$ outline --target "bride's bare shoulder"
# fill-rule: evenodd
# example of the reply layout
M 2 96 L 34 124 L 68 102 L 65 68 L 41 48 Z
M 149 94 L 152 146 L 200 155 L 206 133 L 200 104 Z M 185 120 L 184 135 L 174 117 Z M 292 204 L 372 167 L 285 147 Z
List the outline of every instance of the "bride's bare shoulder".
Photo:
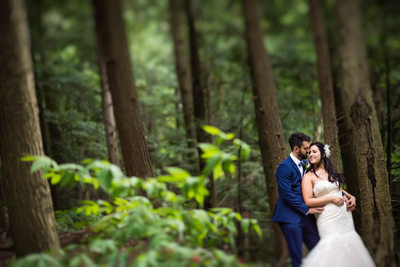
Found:
M 308 180 L 306 181 L 311 180 L 312 180 L 314 176 L 311 172 L 307 172 L 306 175 L 305 173 L 302 179 L 304 180 Z

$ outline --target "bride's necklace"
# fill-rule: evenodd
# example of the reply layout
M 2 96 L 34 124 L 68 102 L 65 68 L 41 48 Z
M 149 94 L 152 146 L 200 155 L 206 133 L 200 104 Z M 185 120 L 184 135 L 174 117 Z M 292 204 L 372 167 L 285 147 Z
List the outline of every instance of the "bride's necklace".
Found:
M 318 177 L 320 177 L 326 174 L 327 173 L 325 169 L 318 169 L 313 173 Z

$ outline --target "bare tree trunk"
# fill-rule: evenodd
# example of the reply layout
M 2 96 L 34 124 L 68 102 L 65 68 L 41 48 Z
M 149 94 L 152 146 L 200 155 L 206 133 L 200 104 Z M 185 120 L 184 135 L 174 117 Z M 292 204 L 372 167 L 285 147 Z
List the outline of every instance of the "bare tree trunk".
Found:
M 339 152 L 339 145 L 337 131 L 336 115 L 335 102 L 333 88 L 332 73 L 330 60 L 328 40 L 327 36 L 323 11 L 323 5 L 324 1 L 318 0 L 309 0 L 310 11 L 314 35 L 315 45 L 317 54 L 318 77 L 322 107 L 322 114 L 324 133 L 324 139 L 326 143 L 331 145 L 331 155 L 330 157 L 337 169 L 340 169 Z
M 15 246 L 16 254 L 20 256 L 30 253 L 59 248 L 59 244 L 49 187 L 47 181 L 42 178 L 40 172 L 30 174 L 30 164 L 20 161 L 25 154 L 40 155 L 44 153 L 39 125 L 38 108 L 34 88 L 34 81 L 31 58 L 28 46 L 29 42 L 26 12 L 22 0 L 0 1 L 0 31 L 5 38 L 0 38 L 0 63 L 3 68 L 0 74 L 0 118 L 1 122 L 0 133 L 0 150 L 3 168 L 5 198 L 8 210 L 11 231 Z
M 125 168 L 128 176 L 149 177 L 153 176 L 153 172 L 150 158 L 146 143 L 144 129 L 141 121 L 138 96 L 136 90 L 126 35 L 122 12 L 121 0 L 110 1 L 104 0 L 92 0 L 95 13 L 96 33 L 101 44 L 101 51 L 103 54 L 99 57 L 104 58 L 106 65 L 107 77 L 110 88 L 119 136 L 124 163 Z
M 113 110 L 113 106 L 112 99 L 107 78 L 106 63 L 100 59 L 99 62 L 99 67 L 101 80 L 102 96 L 102 100 L 103 118 L 105 130 L 108 155 L 108 160 L 113 164 L 120 166 L 119 160 L 119 156 L 117 136 L 117 131 L 115 123 L 115 119 Z M 99 47 L 101 44 L 98 44 Z
M 181 26 L 181 12 L 182 8 L 179 0 L 169 0 L 171 32 L 174 44 L 174 50 L 176 69 L 180 92 L 184 118 L 185 130 L 189 148 L 196 148 L 196 134 L 193 119 L 193 107 L 192 84 L 189 61 L 188 62 L 186 44 Z
M 46 60 L 43 34 L 44 30 L 42 20 L 43 4 L 43 0 L 36 0 L 34 4 L 33 1 L 27 1 L 27 10 L 29 10 L 28 17 L 30 27 L 31 41 L 31 55 L 35 53 L 39 54 L 39 60 L 37 60 L 32 56 L 35 81 L 35 88 L 39 111 L 39 116 L 40 126 L 44 150 L 45 155 L 53 158 L 53 155 L 51 147 L 51 139 L 49 125 L 45 118 L 46 103 L 45 100 L 45 87 L 42 83 L 45 79 L 43 75 L 44 71 L 36 71 L 39 65 L 45 65 Z M 59 206 L 59 198 L 57 185 L 52 185 L 48 179 L 51 192 L 52 200 L 54 209 L 57 210 Z
M 389 185 L 393 184 L 392 183 L 392 175 L 391 171 L 392 167 L 392 153 L 393 149 L 392 136 L 392 109 L 391 102 L 392 92 L 390 78 L 391 71 L 390 64 L 390 59 L 388 51 L 387 42 L 387 36 L 386 21 L 384 21 L 384 25 L 385 25 L 383 30 L 384 34 L 383 41 L 384 59 L 385 63 L 385 78 L 386 94 L 387 116 L 387 137 L 386 144 L 387 166 Z
M 202 74 L 197 41 L 197 34 L 195 26 L 195 22 L 194 13 L 192 5 L 192 0 L 185 0 L 186 5 L 185 6 L 188 23 L 189 38 L 190 46 L 190 62 L 192 78 L 193 101 L 194 109 L 194 118 L 197 140 L 198 143 L 204 143 L 211 142 L 211 137 L 202 130 L 202 126 L 208 122 L 205 102 L 206 98 L 204 87 L 202 80 Z M 214 178 L 210 177 L 210 183 L 208 187 L 211 195 L 205 199 L 205 208 L 207 209 L 216 206 L 216 191 Z M 202 170 L 204 166 L 204 162 L 199 156 L 200 170 Z
M 272 212 L 276 205 L 278 197 L 277 184 L 275 177 L 275 171 L 280 163 L 287 157 L 284 136 L 280 119 L 276 95 L 276 90 L 268 54 L 263 41 L 263 35 L 260 27 L 259 16 L 255 0 L 242 0 L 243 12 L 245 23 L 245 30 L 251 73 L 253 84 L 253 92 L 256 118 L 257 122 L 259 142 L 267 188 L 268 198 L 270 208 Z M 277 249 L 281 251 L 283 256 L 279 264 L 283 264 L 288 254 L 283 236 L 279 229 L 278 225 L 274 224 L 274 230 L 276 238 Z
M 317 115 L 317 112 L 314 113 L 315 119 L 315 123 L 314 127 L 313 138 L 312 140 L 321 140 L 322 136 L 323 129 L 324 125 L 323 122 L 323 118 Z
M 350 140 L 354 145 L 354 151 L 356 162 L 355 168 L 358 172 L 357 181 L 349 181 L 349 186 L 352 182 L 359 187 L 358 198 L 358 207 L 361 217 L 360 233 L 367 247 L 376 261 L 378 266 L 390 266 L 394 261 L 393 238 L 391 214 L 391 205 L 388 178 L 378 122 L 372 96 L 369 78 L 366 51 L 361 24 L 361 13 L 358 0 L 337 0 L 336 12 L 340 39 L 339 50 L 341 61 L 342 98 L 344 110 L 344 114 L 350 122 Z

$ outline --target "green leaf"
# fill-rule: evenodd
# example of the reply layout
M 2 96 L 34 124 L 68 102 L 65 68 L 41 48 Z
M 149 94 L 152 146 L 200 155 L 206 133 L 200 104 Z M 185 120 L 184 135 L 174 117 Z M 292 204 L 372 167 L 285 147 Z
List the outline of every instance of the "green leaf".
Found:
M 236 135 L 232 133 L 228 133 L 227 135 L 226 133 L 226 138 L 224 139 L 228 140 L 232 140 L 235 136 Z
M 32 155 L 28 155 L 28 156 L 23 157 L 22 156 L 21 161 L 26 162 L 30 162 L 35 161 L 37 157 Z
M 182 181 L 181 179 L 178 179 L 172 176 L 166 175 L 161 175 L 163 176 L 159 176 L 156 178 L 159 182 L 172 183 L 178 183 Z
M 220 162 L 220 154 L 215 154 L 209 159 L 207 161 L 206 165 L 202 171 L 202 174 L 206 176 L 208 176 Z
M 113 175 L 109 168 L 102 168 L 98 176 L 98 180 L 105 188 L 110 189 L 112 184 Z
M 251 150 L 249 145 L 239 139 L 235 138 L 237 139 L 234 139 L 234 143 L 236 147 L 240 149 L 240 156 L 241 160 L 247 160 L 249 156 Z
M 239 213 L 235 213 L 235 218 L 239 221 L 243 220 L 242 219 L 242 215 Z
M 190 174 L 186 171 L 180 168 L 174 167 L 167 167 L 166 169 L 170 174 L 171 175 L 178 181 L 183 181 L 188 177 L 190 177 Z
M 217 180 L 217 179 L 221 178 L 224 174 L 223 169 L 222 171 L 222 166 L 221 162 L 219 162 L 214 166 L 213 173 L 213 179 Z
M 75 173 L 70 171 L 63 173 L 60 183 L 60 187 L 63 187 L 67 185 L 72 186 L 75 182 Z
M 205 158 L 206 159 L 211 157 L 215 155 L 215 154 L 219 154 L 221 153 L 220 149 L 216 146 L 211 144 L 205 143 L 199 143 L 198 145 L 203 152 L 201 156 L 201 158 Z
M 65 163 L 67 164 L 63 164 L 58 166 L 58 170 L 72 170 L 72 171 L 81 169 L 82 167 L 80 165 L 72 163 Z
M 220 215 L 226 215 L 232 211 L 230 208 L 220 207 L 218 208 L 214 208 L 210 209 L 211 211 L 219 214 Z
M 54 185 L 59 183 L 61 179 L 61 175 L 57 173 L 56 173 L 52 175 L 51 178 L 51 184 Z
M 231 173 L 233 176 L 235 173 L 235 166 L 232 161 L 232 160 L 228 158 L 229 159 L 224 160 L 222 164 L 223 169 L 225 173 Z
M 258 224 L 253 224 L 252 226 L 252 230 L 256 232 L 259 236 L 262 236 L 262 232 Z
M 217 128 L 213 126 L 207 125 L 203 125 L 202 128 L 203 130 L 212 135 L 220 135 L 221 133 L 221 131 Z
M 247 234 L 249 230 L 250 222 L 250 220 L 246 218 L 244 218 L 241 222 L 241 226 L 244 233 Z
M 57 166 L 57 163 L 53 160 L 50 158 L 46 156 L 37 156 L 35 160 L 30 169 L 31 173 L 33 173 L 41 169 L 43 169 L 45 173 L 49 168 Z

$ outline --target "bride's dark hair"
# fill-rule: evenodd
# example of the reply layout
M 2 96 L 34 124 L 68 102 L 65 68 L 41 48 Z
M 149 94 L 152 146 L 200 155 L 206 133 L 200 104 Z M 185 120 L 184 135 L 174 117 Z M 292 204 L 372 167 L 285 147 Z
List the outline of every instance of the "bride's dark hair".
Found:
M 326 155 L 325 149 L 325 145 L 319 142 L 314 142 L 310 145 L 310 149 L 313 146 L 317 146 L 319 150 L 321 155 L 321 160 L 316 164 L 318 165 L 311 164 L 311 166 L 310 171 L 311 171 L 318 177 L 316 173 L 316 171 L 323 161 L 324 167 L 325 169 L 328 174 L 328 180 L 333 183 L 334 182 L 338 182 L 339 186 L 340 189 L 344 183 L 344 178 L 342 174 L 338 172 L 332 162 Z

